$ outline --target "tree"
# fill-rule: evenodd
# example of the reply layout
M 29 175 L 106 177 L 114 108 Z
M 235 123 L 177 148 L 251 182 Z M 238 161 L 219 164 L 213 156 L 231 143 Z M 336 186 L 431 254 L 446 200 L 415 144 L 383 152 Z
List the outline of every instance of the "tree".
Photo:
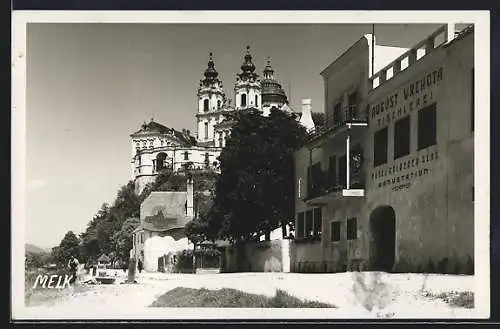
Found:
M 72 231 L 68 231 L 60 242 L 59 246 L 52 249 L 52 254 L 54 258 L 59 265 L 65 265 L 68 261 L 71 256 L 79 258 L 79 252 L 80 250 L 79 245 L 79 241 L 76 235 Z
M 294 151 L 303 145 L 306 137 L 306 130 L 296 121 L 295 116 L 273 108 L 268 117 L 263 117 L 257 109 L 251 109 L 246 111 L 240 111 L 230 115 L 226 119 L 234 122 L 231 134 L 219 158 L 221 174 L 217 182 L 214 203 L 209 213 L 209 226 L 208 231 L 217 231 L 218 236 L 228 238 L 232 241 L 239 241 L 246 240 L 263 233 L 267 234 L 279 226 L 283 226 L 283 235 L 286 235 L 286 225 L 294 219 Z
M 130 250 L 133 248 L 133 231 L 137 228 L 140 223 L 140 219 L 135 217 L 126 220 L 123 224 L 120 230 L 115 233 L 114 242 L 115 240 L 115 252 L 117 260 L 124 264 L 128 263 Z

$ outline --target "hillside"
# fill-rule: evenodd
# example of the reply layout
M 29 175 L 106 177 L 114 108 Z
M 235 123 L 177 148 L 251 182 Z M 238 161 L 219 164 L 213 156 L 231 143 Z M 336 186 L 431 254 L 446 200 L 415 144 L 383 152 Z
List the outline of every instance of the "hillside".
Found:
M 48 251 L 42 248 L 35 245 L 26 243 L 25 246 L 25 252 L 28 253 L 39 254 L 43 254 L 48 253 Z

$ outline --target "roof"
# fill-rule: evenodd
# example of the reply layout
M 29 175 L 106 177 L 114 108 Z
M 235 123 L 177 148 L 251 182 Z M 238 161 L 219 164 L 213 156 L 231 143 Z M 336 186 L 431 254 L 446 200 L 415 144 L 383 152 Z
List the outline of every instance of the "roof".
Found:
M 186 191 L 177 192 L 171 191 L 166 191 L 164 192 L 152 192 L 142 203 L 140 212 L 141 222 L 138 228 L 134 232 L 142 230 L 157 232 L 167 231 L 176 228 L 182 228 L 193 218 L 190 216 L 186 216 L 187 195 Z
M 132 137 L 137 137 L 142 135 L 159 134 L 165 135 L 169 135 L 177 139 L 179 143 L 185 146 L 192 146 L 196 145 L 196 138 L 190 135 L 190 132 L 186 130 L 181 132 L 171 128 L 165 126 L 152 120 L 150 122 L 142 124 L 139 130 L 130 135 Z
M 311 112 L 311 115 L 315 126 L 323 126 L 325 123 L 325 119 L 326 117 L 324 112 Z M 294 112 L 298 117 L 300 119 L 302 115 L 302 113 L 298 112 Z
M 102 254 L 98 259 L 99 262 L 110 262 L 110 258 L 105 254 Z
M 164 217 L 174 217 L 176 218 L 185 214 L 185 208 L 187 200 L 187 191 L 163 191 L 161 192 L 151 192 L 149 196 L 141 203 L 140 216 L 141 222 L 145 220 L 147 217 L 157 215 L 160 211 Z
M 472 34 L 474 31 L 474 24 L 472 24 L 466 27 L 457 34 L 456 35 L 454 38 L 444 45 L 443 46 L 443 47 L 447 47 L 462 39 L 470 34 Z
M 357 51 L 360 47 L 368 46 L 368 42 L 366 37 L 364 36 L 363 36 L 354 43 L 346 50 L 326 67 L 326 68 L 321 71 L 320 73 L 321 77 L 322 75 L 324 78 L 328 71 L 332 70 L 336 66 L 341 64 L 338 63 L 341 63 L 346 60 L 350 60 L 350 54 Z

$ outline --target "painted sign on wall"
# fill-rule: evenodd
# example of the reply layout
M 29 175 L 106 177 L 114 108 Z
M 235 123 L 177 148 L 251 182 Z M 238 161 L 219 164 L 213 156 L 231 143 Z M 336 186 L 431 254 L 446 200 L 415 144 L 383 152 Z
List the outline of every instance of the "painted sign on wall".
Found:
M 443 78 L 443 68 L 441 67 L 424 74 L 424 75 L 378 101 L 374 102 L 370 105 L 370 124 L 379 127 L 386 125 L 415 110 L 419 110 L 435 101 L 435 91 L 436 87 Z
M 414 181 L 423 176 L 429 175 L 431 171 L 429 165 L 433 162 L 438 159 L 438 150 L 434 150 L 421 155 L 413 156 L 403 160 L 397 161 L 392 164 L 381 166 L 371 172 L 372 189 L 373 187 L 374 189 L 388 186 L 391 186 L 393 191 L 403 190 L 409 188 Z

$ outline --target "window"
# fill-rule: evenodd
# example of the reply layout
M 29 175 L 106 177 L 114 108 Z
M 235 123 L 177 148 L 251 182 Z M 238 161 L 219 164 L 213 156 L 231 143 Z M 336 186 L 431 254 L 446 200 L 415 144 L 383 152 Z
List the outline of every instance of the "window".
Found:
M 384 128 L 379 130 L 374 134 L 374 167 L 384 164 L 387 162 L 388 131 L 387 127 Z
M 308 168 L 307 177 L 307 189 L 308 189 L 307 193 L 308 197 L 313 197 L 317 195 L 317 192 L 318 194 L 320 190 L 321 176 L 321 164 L 318 162 Z
M 339 241 L 340 241 L 340 223 L 339 221 L 335 221 L 330 223 L 330 241 L 334 242 Z
M 219 137 L 218 139 L 219 141 L 219 146 L 222 146 L 223 140 L 223 136 L 222 132 L 220 132 L 218 133 Z
M 334 105 L 333 118 L 335 127 L 336 126 L 340 125 L 341 121 L 342 121 L 341 110 L 341 103 L 339 102 Z
M 184 153 L 184 160 L 189 160 L 189 154 L 186 150 Z
M 245 94 L 241 94 L 241 106 L 244 107 L 247 105 L 247 95 Z
M 204 99 L 203 106 L 203 108 L 205 112 L 209 111 L 209 101 L 208 99 Z
M 471 116 L 471 130 L 473 133 L 474 129 L 475 120 L 474 122 L 475 103 L 475 87 L 474 82 L 475 84 L 474 73 L 474 68 L 472 68 L 471 73 Z
M 258 95 L 255 95 L 255 106 L 258 107 Z
M 322 230 L 322 208 L 320 207 L 313 209 L 313 229 L 314 235 L 316 235 L 321 236 Z
M 298 214 L 297 225 L 297 237 L 302 238 L 304 237 L 304 231 L 305 217 L 303 212 L 302 212 Z
M 204 125 L 204 130 L 205 128 L 204 133 L 205 139 L 208 139 L 209 127 L 209 126 L 208 122 L 205 122 Z
M 354 217 L 347 220 L 347 240 L 352 240 L 357 239 L 357 218 Z
M 357 119 L 357 91 L 354 91 L 348 95 L 348 109 L 349 119 L 354 120 L 352 119 Z
M 395 123 L 394 130 L 394 159 L 402 157 L 410 153 L 410 116 L 406 116 L 405 118 L 399 120 Z
M 217 109 L 220 109 L 221 107 L 221 100 L 218 100 L 217 103 Z
M 422 109 L 418 113 L 418 150 L 421 150 L 436 144 L 436 103 Z
M 312 236 L 313 230 L 313 212 L 314 211 L 310 210 L 306 212 L 305 217 L 305 233 L 307 237 Z
M 337 160 L 335 155 L 329 157 L 329 182 L 330 187 L 336 187 L 337 183 L 337 164 L 336 162 Z
M 339 162 L 338 166 L 339 166 L 338 180 L 338 184 L 343 187 L 346 188 L 347 186 L 347 159 L 346 155 L 343 155 L 343 156 L 339 158 Z

